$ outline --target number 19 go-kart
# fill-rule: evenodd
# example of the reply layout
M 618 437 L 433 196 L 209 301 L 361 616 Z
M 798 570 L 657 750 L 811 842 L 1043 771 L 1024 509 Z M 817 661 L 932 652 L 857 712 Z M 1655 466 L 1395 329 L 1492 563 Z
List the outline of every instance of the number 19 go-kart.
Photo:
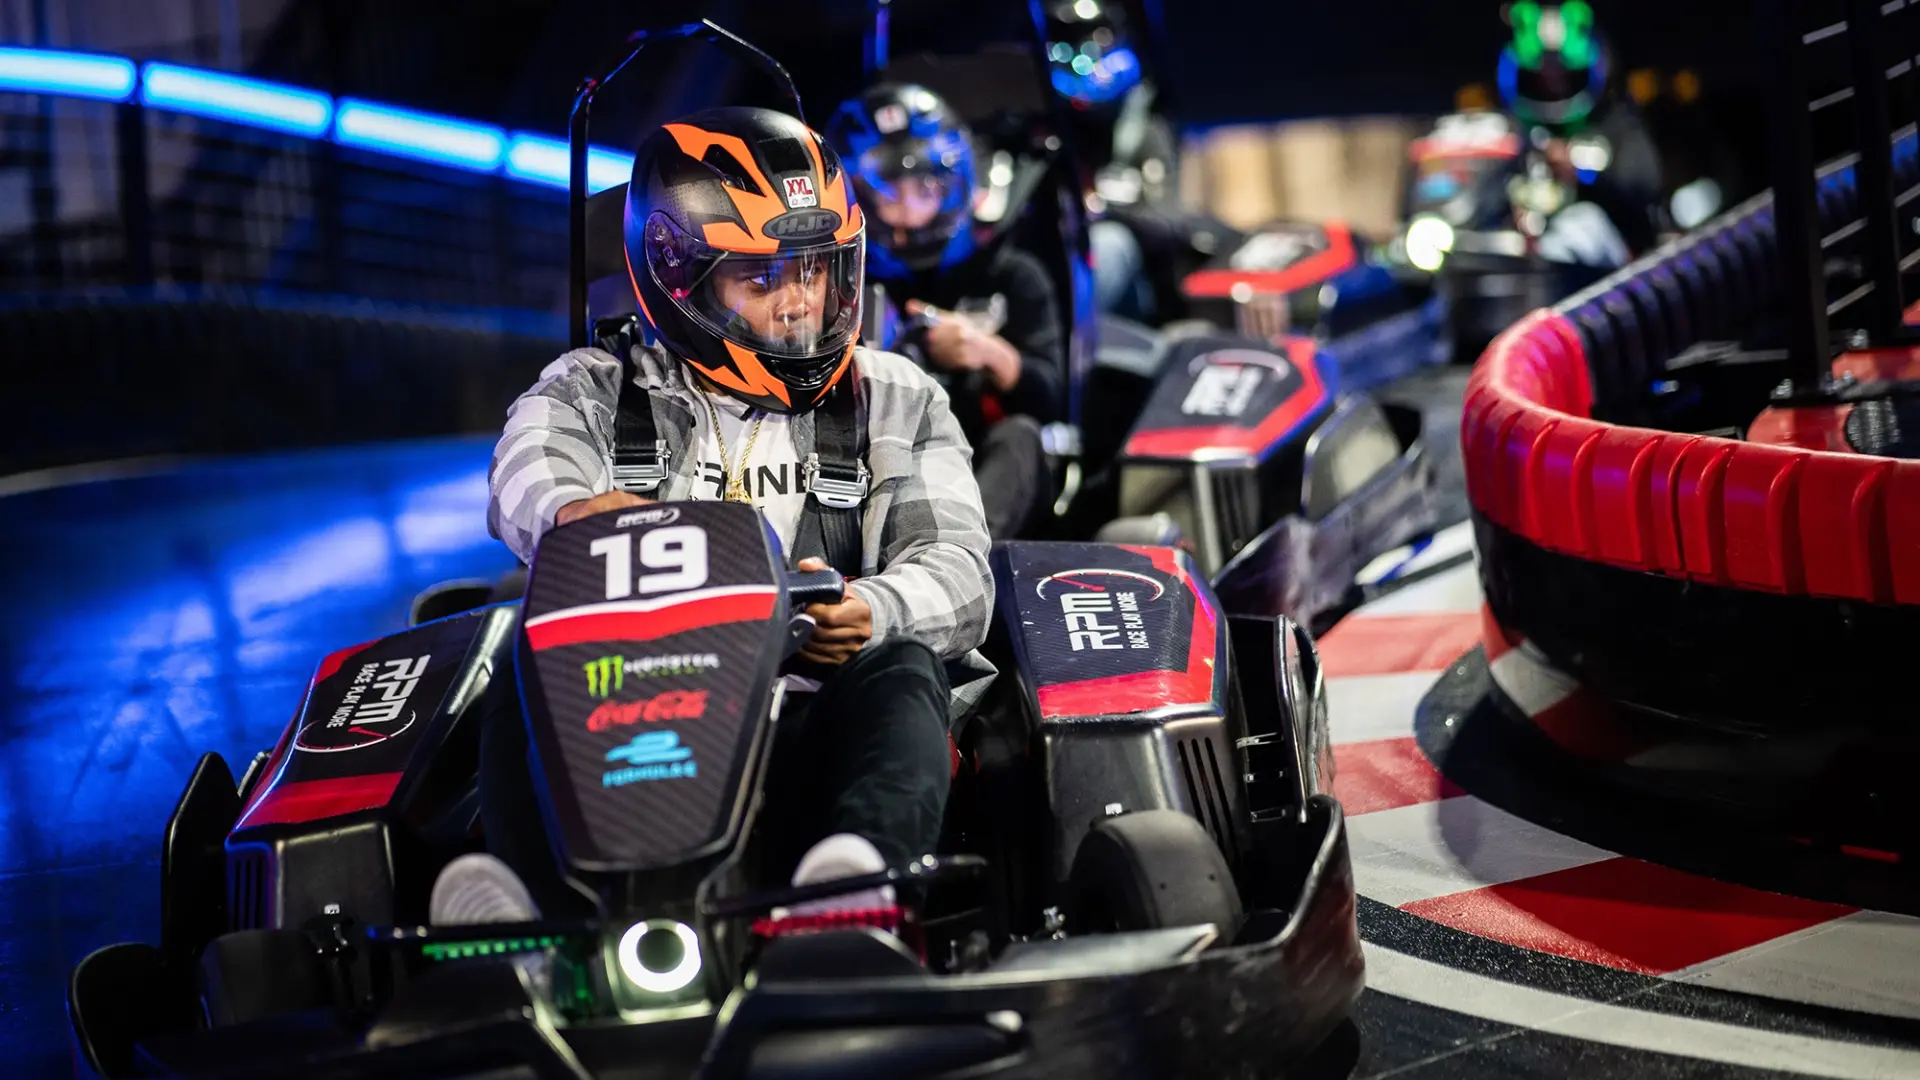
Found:
M 541 542 L 524 601 L 450 616 L 326 657 L 282 740 L 236 783 L 218 754 L 203 757 L 165 831 L 160 945 L 116 944 L 86 957 L 71 977 L 69 1006 L 80 1048 L 102 1076 L 461 1077 L 1141 1076 L 1269 1074 L 1324 1044 L 1354 1004 L 1363 982 L 1350 864 L 1339 806 L 1323 793 L 1331 761 L 1312 641 L 1286 618 L 1225 617 L 1186 553 L 1145 546 L 1017 542 L 995 549 L 999 615 L 988 649 L 1003 673 L 957 737 L 954 785 L 941 851 L 883 874 L 796 890 L 752 881 L 743 853 L 764 806 L 760 783 L 784 697 L 778 669 L 809 627 L 800 607 L 841 584 L 835 573 L 791 575 L 758 513 L 730 503 L 683 503 L 609 512 L 556 529 Z M 430 883 L 451 857 L 476 848 L 478 727 L 502 696 L 491 674 L 516 664 L 522 697 L 505 705 L 528 725 L 551 838 L 569 881 L 598 901 L 592 922 L 425 927 Z M 769 910 L 885 880 L 923 897 L 892 932 L 827 918 L 773 935 Z M 529 953 L 547 957 L 547 978 L 523 975 Z

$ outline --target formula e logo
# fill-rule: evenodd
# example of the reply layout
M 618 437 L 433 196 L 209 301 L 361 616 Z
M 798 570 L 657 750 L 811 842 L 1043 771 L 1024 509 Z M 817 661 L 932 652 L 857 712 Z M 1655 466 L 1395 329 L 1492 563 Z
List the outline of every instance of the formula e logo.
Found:
M 621 514 L 616 518 L 614 524 L 616 528 L 627 528 L 638 525 L 659 525 L 672 523 L 680 518 L 680 509 L 673 507 L 650 507 Z
M 418 714 L 407 706 L 430 659 L 430 655 L 411 659 L 362 664 L 339 705 L 325 720 L 315 720 L 302 729 L 293 741 L 296 750 L 313 753 L 331 753 L 358 749 L 384 742 L 410 728 Z
M 697 777 L 697 763 L 692 760 L 693 750 L 681 745 L 677 734 L 670 730 L 643 732 L 627 743 L 609 750 L 604 757 L 608 762 L 626 762 L 628 766 L 603 773 L 603 787 L 619 787 L 633 783 Z
M 803 175 L 785 178 L 784 182 L 786 201 L 790 209 L 818 206 L 818 200 L 810 177 Z
M 615 727 L 672 720 L 694 720 L 703 716 L 708 703 L 708 691 L 671 690 L 653 697 L 632 702 L 603 702 L 587 717 L 586 728 L 592 732 L 602 732 Z
M 1096 650 L 1149 649 L 1151 644 L 1140 609 L 1142 586 L 1153 589 L 1144 602 L 1159 600 L 1166 588 L 1159 580 L 1143 573 L 1103 568 L 1083 568 L 1053 574 L 1036 583 L 1037 594 L 1043 599 L 1057 598 L 1068 633 L 1071 651 Z

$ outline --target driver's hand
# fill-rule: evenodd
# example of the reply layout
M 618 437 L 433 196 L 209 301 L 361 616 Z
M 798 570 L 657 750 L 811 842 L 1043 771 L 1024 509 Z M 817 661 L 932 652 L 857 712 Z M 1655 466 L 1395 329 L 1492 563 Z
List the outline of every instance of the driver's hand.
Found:
M 1544 155 L 1557 176 L 1562 182 L 1571 183 L 1577 181 L 1578 173 L 1573 163 L 1570 146 L 1566 139 L 1550 139 L 1544 148 Z
M 804 611 L 817 622 L 809 640 L 799 650 L 798 655 L 807 660 L 826 665 L 841 665 L 866 644 L 872 635 L 871 611 L 869 605 L 849 588 L 844 592 L 842 601 L 836 604 L 812 604 Z M 797 568 L 806 572 L 828 569 L 826 561 L 818 557 L 802 559 Z
M 917 300 L 909 300 L 906 308 L 914 316 L 930 311 L 939 317 L 925 332 L 925 348 L 929 362 L 940 369 L 956 372 L 986 371 L 995 390 L 1006 394 L 1019 382 L 1023 362 L 1018 350 L 998 335 L 986 332 L 972 325 L 966 317 L 934 308 Z
M 930 313 L 936 317 L 927 328 L 924 337 L 926 354 L 930 363 L 943 370 L 961 372 L 974 370 L 982 365 L 978 351 L 970 347 L 971 328 L 965 320 L 949 312 L 940 311 L 918 300 L 909 300 L 905 307 L 910 318 Z
M 588 499 L 579 500 L 563 505 L 555 514 L 555 527 L 565 525 L 581 518 L 611 510 L 652 504 L 655 500 L 644 498 L 625 491 L 612 490 Z

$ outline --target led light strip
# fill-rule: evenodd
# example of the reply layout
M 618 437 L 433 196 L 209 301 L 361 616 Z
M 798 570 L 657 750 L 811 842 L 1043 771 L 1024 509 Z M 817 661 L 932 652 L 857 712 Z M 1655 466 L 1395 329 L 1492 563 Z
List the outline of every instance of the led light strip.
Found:
M 563 189 L 568 187 L 570 164 L 566 141 L 527 132 L 508 133 L 494 126 L 350 98 L 335 99 L 326 93 L 252 78 L 158 62 L 138 66 L 126 57 L 31 48 L 0 47 L 0 91 L 75 97 L 118 103 L 138 99 L 144 106 L 316 139 L 327 138 L 343 146 L 477 172 L 500 172 L 512 179 Z M 609 148 L 594 147 L 589 150 L 588 191 L 596 192 L 628 181 L 633 156 Z

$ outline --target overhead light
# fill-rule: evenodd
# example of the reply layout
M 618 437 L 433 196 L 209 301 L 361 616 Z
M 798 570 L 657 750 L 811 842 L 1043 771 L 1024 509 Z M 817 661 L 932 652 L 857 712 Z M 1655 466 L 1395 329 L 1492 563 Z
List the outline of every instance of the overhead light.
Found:
M 570 149 L 567 141 L 526 133 L 515 133 L 506 151 L 506 173 L 511 177 L 565 189 L 570 185 Z M 630 181 L 634 157 L 596 146 L 588 151 L 588 189 L 590 194 Z
M 126 58 L 49 50 L 0 47 L 0 90 L 77 96 L 112 101 L 123 101 L 132 94 L 137 76 L 135 65 Z
M 144 66 L 141 99 L 145 105 L 309 137 L 324 136 L 332 117 L 333 104 L 329 95 L 254 79 L 154 62 Z
M 428 162 L 479 171 L 491 171 L 498 167 L 505 151 L 506 135 L 499 128 L 347 98 L 340 101 L 335 119 L 335 140 L 343 145 L 379 151 Z
M 617 959 L 622 973 L 637 989 L 654 994 L 670 994 L 686 988 L 699 976 L 702 965 L 699 940 L 694 930 L 686 924 L 671 920 L 653 919 L 635 923 L 624 932 L 617 946 Z M 643 942 L 655 950 L 664 946 L 666 956 L 642 957 Z M 663 935 L 666 940 L 658 945 L 649 940 Z

